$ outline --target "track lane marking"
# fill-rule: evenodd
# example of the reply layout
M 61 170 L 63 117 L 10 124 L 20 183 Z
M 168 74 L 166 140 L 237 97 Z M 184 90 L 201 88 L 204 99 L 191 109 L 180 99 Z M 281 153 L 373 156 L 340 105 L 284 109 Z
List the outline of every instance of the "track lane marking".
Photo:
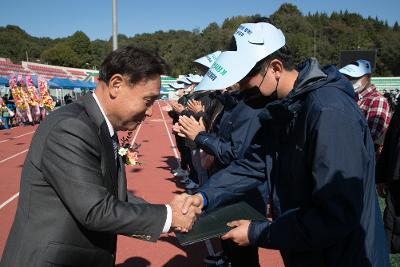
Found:
M 22 154 L 26 153 L 29 149 L 26 149 L 13 155 L 2 160 L 0 160 L 0 163 L 3 163 Z
M 31 134 L 32 134 L 36 131 L 31 131 L 33 132 L 30 132 L 23 134 L 13 137 L 10 137 L 6 139 L 0 141 L 0 143 L 2 143 L 14 140 L 21 137 Z
M 18 192 L 15 194 L 3 203 L 0 205 L 0 210 L 11 202 L 19 196 L 19 192 Z

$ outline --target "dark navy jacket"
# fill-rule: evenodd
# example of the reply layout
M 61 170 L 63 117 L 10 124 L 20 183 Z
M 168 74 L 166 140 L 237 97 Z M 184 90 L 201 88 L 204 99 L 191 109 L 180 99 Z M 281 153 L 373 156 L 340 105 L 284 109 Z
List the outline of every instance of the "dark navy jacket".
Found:
M 230 163 L 238 159 L 242 159 L 250 146 L 256 147 L 263 143 L 263 140 L 259 134 L 262 130 L 262 126 L 258 116 L 269 99 L 261 96 L 258 89 L 250 89 L 239 93 L 241 94 L 233 96 L 238 102 L 233 108 L 224 113 L 218 127 L 218 134 L 200 133 L 195 140 L 199 147 L 215 157 L 216 171 L 221 170 L 210 177 L 210 179 L 199 190 L 206 194 L 213 188 L 217 188 L 224 187 L 224 184 L 230 184 L 229 178 L 219 178 L 220 174 L 223 173 L 225 168 L 229 168 Z M 268 185 L 266 179 L 264 182 L 259 184 L 257 188 L 252 188 L 250 192 L 231 199 L 235 201 L 244 200 L 261 212 L 265 213 L 267 196 L 268 196 Z M 265 174 L 265 160 L 261 158 L 252 162 L 258 169 L 260 173 Z M 208 210 L 212 209 L 218 205 L 216 201 L 211 201 Z M 241 179 L 247 179 L 246 174 Z
M 207 153 L 214 156 L 218 170 L 226 167 L 232 161 L 238 158 L 242 158 L 246 150 L 252 141 L 255 134 L 261 127 L 261 123 L 258 117 L 259 113 L 263 110 L 263 106 L 251 103 L 248 99 L 253 97 L 254 92 L 247 92 L 245 91 L 239 94 L 236 93 L 225 96 L 225 98 L 231 98 L 229 107 L 224 110 L 217 127 L 216 126 L 218 132 L 214 133 L 200 132 L 195 139 L 196 144 Z
M 284 99 L 268 105 L 263 117 L 268 135 L 267 141 L 275 140 L 266 148 L 277 153 L 272 181 L 282 214 L 272 222 L 252 222 L 249 231 L 250 242 L 254 245 L 280 250 L 286 266 L 374 266 L 378 267 L 390 266 L 386 241 L 375 189 L 375 160 L 374 147 L 366 121 L 354 100 L 354 93 L 351 85 L 332 65 L 321 69 L 316 60 L 309 60 L 299 66 L 299 76 L 291 93 Z

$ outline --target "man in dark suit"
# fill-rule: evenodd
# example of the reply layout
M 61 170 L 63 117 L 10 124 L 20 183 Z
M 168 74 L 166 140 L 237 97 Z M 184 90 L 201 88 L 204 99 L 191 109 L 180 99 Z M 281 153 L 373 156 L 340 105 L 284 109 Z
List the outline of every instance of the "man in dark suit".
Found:
M 15 218 L 0 265 L 9 267 L 14 266 L 90 266 L 103 267 L 114 266 L 115 258 L 117 233 L 153 242 L 158 239 L 162 232 L 168 232 L 171 227 L 186 231 L 190 229 L 199 210 L 193 208 L 189 216 L 183 216 L 180 210 L 183 200 L 182 196 L 176 196 L 169 205 L 154 205 L 127 193 L 124 165 L 117 152 L 118 142 L 115 131 L 134 130 L 147 116 L 151 116 L 153 103 L 159 95 L 160 85 L 160 75 L 165 72 L 165 64 L 161 59 L 145 51 L 131 47 L 125 47 L 112 52 L 103 62 L 100 72 L 100 81 L 94 94 L 87 94 L 83 99 L 59 109 L 49 115 L 36 132 L 24 165 L 21 179 L 20 198 Z

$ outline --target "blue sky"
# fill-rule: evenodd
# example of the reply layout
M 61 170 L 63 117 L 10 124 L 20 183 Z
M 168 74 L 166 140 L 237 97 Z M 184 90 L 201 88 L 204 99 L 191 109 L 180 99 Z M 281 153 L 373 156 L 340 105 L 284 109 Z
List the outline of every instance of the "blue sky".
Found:
M 196 28 L 202 29 L 212 22 L 222 23 L 225 18 L 240 15 L 250 15 L 259 14 L 268 16 L 277 10 L 282 3 L 286 2 L 294 4 L 305 14 L 324 11 L 329 14 L 334 11 L 346 10 L 358 13 L 365 17 L 370 16 L 377 17 L 382 20 L 387 20 L 390 26 L 396 21 L 400 22 L 400 0 L 318 0 L 303 0 L 289 1 L 267 0 L 199 0 L 195 1 L 173 0 L 117 0 L 118 6 L 118 32 L 130 37 L 138 33 L 150 33 L 159 30 L 192 30 Z M 81 29 L 92 39 L 108 39 L 111 35 L 111 0 L 1 0 L 0 27 L 8 24 L 17 25 L 33 36 L 54 38 L 68 36 Z

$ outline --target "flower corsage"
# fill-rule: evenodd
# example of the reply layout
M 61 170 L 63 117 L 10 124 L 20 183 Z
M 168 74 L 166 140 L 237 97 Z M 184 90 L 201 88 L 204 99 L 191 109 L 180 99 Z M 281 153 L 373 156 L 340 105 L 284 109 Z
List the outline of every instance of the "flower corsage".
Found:
M 143 163 L 138 161 L 139 156 L 138 155 L 139 152 L 138 149 L 140 145 L 131 141 L 133 132 L 128 132 L 128 133 L 127 137 L 123 137 L 121 140 L 121 145 L 118 151 L 118 153 L 122 158 L 124 163 L 129 166 L 139 166 L 143 165 Z

